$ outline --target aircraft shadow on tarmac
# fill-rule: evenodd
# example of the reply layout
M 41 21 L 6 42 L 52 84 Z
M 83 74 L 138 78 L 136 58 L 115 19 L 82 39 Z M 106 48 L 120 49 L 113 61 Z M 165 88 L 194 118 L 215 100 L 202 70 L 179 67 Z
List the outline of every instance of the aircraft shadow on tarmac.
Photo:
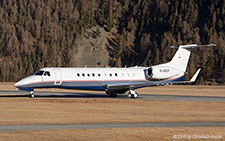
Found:
M 81 93 L 73 92 L 75 93 L 71 92 L 35 92 L 35 98 L 112 98 L 107 96 L 105 95 L 107 94 L 97 93 Z M 29 94 L 26 92 L 20 93 L 22 92 L 12 91 L 0 91 L 0 99 L 1 97 L 8 98 L 25 97 L 29 97 Z M 118 95 L 117 98 L 127 98 L 127 95 L 125 94 L 123 95 Z
M 225 102 L 225 97 L 221 97 L 203 96 L 197 96 L 179 95 L 167 95 L 149 94 L 141 94 L 138 99 L 141 100 L 162 100 L 166 101 L 170 100 L 175 101 L 208 101 L 221 102 Z M 93 93 L 83 92 L 50 92 L 39 91 L 35 92 L 35 98 L 99 98 L 116 99 L 111 97 L 106 96 L 106 94 L 102 93 L 97 93 L 99 92 Z M 25 97 L 29 97 L 28 92 L 20 91 L 0 91 L 0 98 L 6 97 L 8 98 Z M 117 99 L 130 99 L 127 94 L 122 94 L 117 96 Z
M 68 94 L 60 94 L 62 95 L 58 94 L 45 94 L 47 95 L 39 94 L 35 95 L 35 97 L 40 98 L 108 98 L 106 95 L 102 94 L 97 94 L 81 93 L 70 93 Z

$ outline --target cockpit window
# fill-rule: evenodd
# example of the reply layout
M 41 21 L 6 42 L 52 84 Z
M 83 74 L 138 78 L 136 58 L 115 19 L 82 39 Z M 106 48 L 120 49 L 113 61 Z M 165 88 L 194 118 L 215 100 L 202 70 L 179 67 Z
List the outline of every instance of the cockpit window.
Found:
M 50 72 L 49 71 L 45 71 L 44 74 L 44 76 L 50 76 Z
M 41 75 L 45 72 L 43 71 L 37 71 L 37 72 L 33 74 L 35 75 Z

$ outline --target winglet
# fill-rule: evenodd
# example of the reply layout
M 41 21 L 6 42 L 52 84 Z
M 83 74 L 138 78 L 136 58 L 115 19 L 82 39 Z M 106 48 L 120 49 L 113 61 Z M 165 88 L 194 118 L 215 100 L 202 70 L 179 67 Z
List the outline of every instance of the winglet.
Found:
M 199 68 L 194 75 L 189 82 L 195 82 L 196 79 L 201 69 L 202 68 Z

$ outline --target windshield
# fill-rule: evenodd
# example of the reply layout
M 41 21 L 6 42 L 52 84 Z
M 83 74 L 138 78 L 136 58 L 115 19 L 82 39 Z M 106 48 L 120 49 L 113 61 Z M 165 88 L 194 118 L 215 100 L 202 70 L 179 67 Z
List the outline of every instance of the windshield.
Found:
M 43 71 L 37 71 L 37 72 L 33 74 L 35 75 L 41 75 L 45 72 Z
M 50 72 L 49 71 L 45 71 L 44 76 L 50 76 Z

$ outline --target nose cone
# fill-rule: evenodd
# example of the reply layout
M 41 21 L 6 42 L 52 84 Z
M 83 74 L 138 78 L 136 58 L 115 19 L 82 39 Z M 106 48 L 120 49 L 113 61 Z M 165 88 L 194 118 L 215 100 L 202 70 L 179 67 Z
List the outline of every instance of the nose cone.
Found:
M 18 81 L 18 82 L 14 84 L 14 87 L 18 87 L 23 85 L 22 80 Z
M 21 87 L 27 86 L 30 82 L 31 83 L 33 79 L 33 78 L 30 76 L 27 77 L 21 80 L 14 84 L 14 87 L 18 87 L 16 88 Z
M 34 89 L 33 88 L 29 86 L 30 81 L 27 81 L 30 79 L 25 78 L 21 80 L 14 84 L 14 87 L 17 87 L 17 90 L 22 90 L 29 91 L 33 91 Z

